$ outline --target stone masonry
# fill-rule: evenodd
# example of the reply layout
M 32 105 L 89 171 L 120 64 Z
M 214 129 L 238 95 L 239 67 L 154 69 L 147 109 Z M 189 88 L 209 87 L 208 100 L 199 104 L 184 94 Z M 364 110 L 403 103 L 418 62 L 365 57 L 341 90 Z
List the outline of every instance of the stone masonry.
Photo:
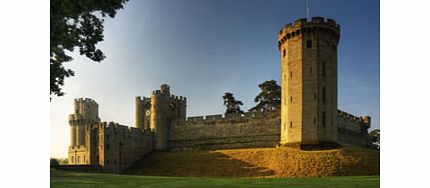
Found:
M 156 150 L 178 151 L 247 148 L 288 146 L 293 147 L 310 145 L 337 144 L 335 145 L 364 147 L 368 146 L 368 131 L 371 121 L 370 116 L 358 117 L 337 109 L 337 46 L 340 36 L 340 26 L 333 20 L 314 16 L 311 20 L 300 19 L 291 24 L 285 25 L 278 34 L 278 47 L 281 54 L 281 83 L 282 93 L 280 110 L 265 112 L 250 112 L 243 114 L 212 115 L 192 117 L 186 117 L 186 97 L 171 95 L 169 85 L 163 84 L 159 90 L 153 91 L 150 97 L 135 97 L 135 127 L 129 127 L 115 123 L 100 122 L 98 115 L 98 105 L 93 99 L 74 99 L 74 114 L 69 115 L 70 133 L 71 137 L 68 155 L 69 163 L 73 165 L 85 165 L 94 166 L 106 172 L 118 173 L 128 168 L 144 156 Z

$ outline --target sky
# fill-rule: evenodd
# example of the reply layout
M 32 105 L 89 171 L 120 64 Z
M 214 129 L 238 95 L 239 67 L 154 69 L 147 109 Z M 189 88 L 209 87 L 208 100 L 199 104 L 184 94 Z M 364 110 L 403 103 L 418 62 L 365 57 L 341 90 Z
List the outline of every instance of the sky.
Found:
M 280 55 L 277 49 L 277 33 L 284 25 L 306 16 L 306 0 L 150 0 L 131 0 L 117 14 L 115 18 L 105 20 L 104 40 L 97 45 L 106 54 L 106 59 L 99 63 L 79 55 L 77 51 L 70 53 L 75 60 L 64 65 L 75 71 L 75 76 L 66 79 L 63 89 L 66 94 L 61 97 L 54 97 L 50 103 L 51 113 L 50 135 L 51 157 L 66 158 L 70 139 L 67 115 L 73 113 L 73 98 L 93 98 L 99 105 L 99 115 L 102 121 L 114 121 L 127 126 L 134 126 L 134 96 L 149 96 L 151 91 L 159 89 L 161 84 L 168 83 L 172 94 L 187 97 L 187 116 L 222 114 L 225 110 L 222 97 L 225 92 L 232 92 L 236 98 L 244 103 L 242 109 L 247 110 L 256 104 L 252 101 L 259 92 L 258 84 L 273 79 L 280 83 Z M 341 35 L 338 47 L 338 108 L 357 116 L 368 115 L 372 117 L 372 129 L 379 128 L 380 92 L 380 54 L 379 49 L 380 33 L 379 0 L 313 0 L 311 6 L 310 15 L 332 18 L 341 25 Z

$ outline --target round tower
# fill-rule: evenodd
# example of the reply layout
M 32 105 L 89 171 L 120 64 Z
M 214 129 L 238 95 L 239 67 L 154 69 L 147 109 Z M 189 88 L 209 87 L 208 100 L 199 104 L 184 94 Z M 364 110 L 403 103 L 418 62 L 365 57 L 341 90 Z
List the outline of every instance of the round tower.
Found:
M 82 99 L 84 98 L 74 99 L 74 114 L 69 115 L 69 121 L 71 132 L 71 146 L 80 145 L 85 145 L 85 125 L 101 122 L 98 116 L 98 104 L 93 100 L 88 98 Z
M 73 122 L 75 120 L 75 116 L 74 114 L 70 114 L 69 116 L 70 132 L 70 146 L 76 146 L 76 127 Z
M 321 17 L 314 17 L 309 21 L 306 19 L 299 19 L 292 23 L 285 25 L 278 34 L 278 47 L 281 57 L 281 86 L 282 90 L 281 107 L 281 144 L 298 146 L 318 144 L 328 142 L 336 142 L 337 138 L 337 127 L 336 123 L 337 113 L 337 47 L 340 35 L 340 27 L 333 19 L 325 19 Z
M 166 150 L 167 148 L 169 122 L 168 117 L 168 101 L 170 94 L 168 85 L 162 85 L 161 90 L 157 90 L 152 93 L 151 97 L 150 124 L 150 128 L 154 130 L 155 134 L 155 149 L 160 150 Z
M 150 120 L 150 111 L 151 107 L 150 103 L 150 98 L 142 97 L 135 97 L 135 127 L 137 128 L 144 129 L 148 129 L 150 128 L 149 124 Z
M 362 118 L 361 116 L 362 122 L 362 123 L 365 129 L 369 129 L 371 125 L 371 117 L 369 116 L 363 116 Z

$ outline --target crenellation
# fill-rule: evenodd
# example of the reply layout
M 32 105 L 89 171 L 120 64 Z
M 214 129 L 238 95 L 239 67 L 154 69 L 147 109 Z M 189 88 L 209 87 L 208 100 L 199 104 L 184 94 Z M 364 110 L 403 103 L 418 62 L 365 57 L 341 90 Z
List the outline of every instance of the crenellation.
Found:
M 316 29 L 319 29 L 327 31 L 326 32 L 334 34 L 336 38 L 339 38 L 340 32 L 340 25 L 336 23 L 333 19 L 326 19 L 322 17 L 312 17 L 310 22 L 305 18 L 299 19 L 294 22 L 294 24 L 290 23 L 286 25 L 282 28 L 278 34 L 277 39 L 278 37 L 278 49 L 281 49 L 282 43 L 283 45 L 286 41 L 301 35 L 302 34 L 310 33 L 314 33 Z

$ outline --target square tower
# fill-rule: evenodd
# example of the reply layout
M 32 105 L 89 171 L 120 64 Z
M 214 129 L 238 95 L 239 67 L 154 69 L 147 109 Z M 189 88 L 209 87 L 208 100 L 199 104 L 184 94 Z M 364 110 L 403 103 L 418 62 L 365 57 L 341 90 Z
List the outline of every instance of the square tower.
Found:
M 337 127 L 336 123 L 337 111 L 337 47 L 340 35 L 340 27 L 334 20 L 330 19 L 325 20 L 321 17 L 313 17 L 311 21 L 304 19 L 296 20 L 294 24 L 286 24 L 278 34 L 278 46 L 281 56 L 281 86 L 282 90 L 281 99 L 281 136 L 280 145 L 300 146 L 330 143 L 335 143 L 337 138 Z

